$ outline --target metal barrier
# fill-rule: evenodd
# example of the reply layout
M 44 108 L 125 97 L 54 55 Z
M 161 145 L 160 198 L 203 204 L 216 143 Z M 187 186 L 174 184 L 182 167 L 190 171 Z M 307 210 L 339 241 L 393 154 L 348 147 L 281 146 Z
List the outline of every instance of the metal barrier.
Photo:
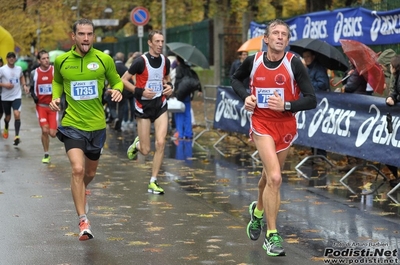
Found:
M 194 137 L 194 141 L 198 146 L 204 150 L 207 149 L 202 146 L 197 141 L 204 133 L 209 132 L 213 128 L 216 103 L 217 103 L 217 95 L 216 97 L 218 86 L 214 85 L 205 85 L 203 88 L 203 103 L 205 123 L 206 128 Z M 218 148 L 218 144 L 222 142 L 229 134 L 229 132 L 221 134 L 219 130 L 215 130 L 215 133 L 220 137 L 213 145 L 214 149 L 220 154 L 224 156 L 226 155 L 222 150 Z M 241 138 L 236 135 L 233 136 L 237 137 L 242 143 L 246 144 Z M 257 160 L 256 158 L 253 159 Z
M 215 85 L 205 85 L 203 88 L 203 108 L 204 112 L 205 124 L 206 128 L 197 135 L 194 139 L 195 142 L 198 138 L 199 138 L 205 133 L 211 130 L 213 125 L 214 119 L 214 112 L 216 101 L 216 96 L 217 86 Z M 214 93 L 214 95 L 211 95 L 212 90 Z

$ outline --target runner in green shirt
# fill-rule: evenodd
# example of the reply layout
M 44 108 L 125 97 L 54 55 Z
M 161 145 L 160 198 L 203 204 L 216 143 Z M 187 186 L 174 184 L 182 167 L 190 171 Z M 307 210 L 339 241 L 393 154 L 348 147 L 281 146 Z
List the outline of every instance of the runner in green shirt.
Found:
M 111 94 L 111 100 L 118 102 L 122 99 L 123 84 L 116 70 L 115 65 L 111 57 L 92 47 L 95 36 L 93 22 L 87 19 L 79 19 L 73 26 L 72 39 L 76 42 L 70 51 L 56 58 L 54 67 L 53 92 L 52 100 L 49 106 L 54 111 L 60 111 L 61 96 L 65 93 L 66 107 L 61 123 L 58 129 L 57 136 L 64 144 L 72 169 L 71 190 L 77 213 L 79 217 L 79 241 L 93 239 L 90 223 L 86 215 L 88 210 L 86 199 L 88 193 L 87 186 L 93 179 L 96 173 L 101 151 L 106 139 L 106 124 L 102 101 L 105 79 L 109 82 L 112 89 L 106 91 Z

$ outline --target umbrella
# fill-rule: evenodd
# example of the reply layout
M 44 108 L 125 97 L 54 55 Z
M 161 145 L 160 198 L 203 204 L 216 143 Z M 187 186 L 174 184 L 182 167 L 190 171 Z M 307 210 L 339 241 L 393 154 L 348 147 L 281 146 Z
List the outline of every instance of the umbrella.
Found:
M 364 44 L 360 42 L 354 40 L 350 40 L 340 39 L 341 44 L 344 52 L 360 74 L 364 76 L 368 83 L 374 90 L 376 92 L 382 94 L 384 89 L 385 82 L 385 78 L 384 73 L 381 67 L 378 62 L 378 55 L 374 51 Z
M 53 50 L 49 52 L 49 56 L 50 62 L 54 63 L 57 56 L 58 57 L 60 55 L 64 54 L 65 52 L 66 51 L 58 50 Z
M 201 51 L 196 48 L 196 47 L 189 44 L 178 42 L 171 42 L 173 43 L 168 43 L 166 44 L 172 52 L 181 57 L 185 60 L 190 63 L 201 67 L 205 69 L 209 69 L 209 64 L 207 59 Z
M 257 51 L 266 50 L 266 45 L 264 41 L 264 37 L 265 36 L 261 35 L 248 40 L 242 44 L 240 48 L 239 47 L 238 52 L 242 52 L 244 51 L 248 52 L 253 51 Z
M 26 71 L 28 68 L 28 62 L 25 61 L 21 59 L 19 59 L 15 62 L 15 66 L 16 65 L 21 67 L 23 71 Z
M 316 54 L 316 58 L 320 63 L 322 65 L 328 69 L 333 70 L 337 70 L 346 71 L 348 68 L 348 63 L 343 54 L 337 49 L 331 45 L 321 40 L 308 38 L 304 38 L 293 42 L 290 45 L 290 50 L 300 55 L 306 50 L 311 50 Z

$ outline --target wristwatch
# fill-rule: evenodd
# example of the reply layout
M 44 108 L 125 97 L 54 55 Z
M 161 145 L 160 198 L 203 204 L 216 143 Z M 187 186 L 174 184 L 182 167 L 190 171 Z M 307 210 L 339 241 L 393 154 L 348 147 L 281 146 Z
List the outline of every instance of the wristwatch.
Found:
M 291 102 L 284 102 L 284 107 L 285 111 L 290 111 L 291 109 Z

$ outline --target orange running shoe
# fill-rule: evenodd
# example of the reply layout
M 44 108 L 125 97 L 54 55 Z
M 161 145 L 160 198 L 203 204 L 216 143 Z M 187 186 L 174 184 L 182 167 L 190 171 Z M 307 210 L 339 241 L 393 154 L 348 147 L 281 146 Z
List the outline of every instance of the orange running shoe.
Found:
M 8 133 L 8 129 L 4 129 L 3 134 L 2 134 L 4 139 L 7 139 L 9 135 Z
M 91 228 L 90 223 L 88 219 L 84 220 L 81 220 L 79 224 L 80 231 L 79 236 L 79 240 L 82 241 L 88 240 L 93 238 L 94 237 L 91 231 Z

